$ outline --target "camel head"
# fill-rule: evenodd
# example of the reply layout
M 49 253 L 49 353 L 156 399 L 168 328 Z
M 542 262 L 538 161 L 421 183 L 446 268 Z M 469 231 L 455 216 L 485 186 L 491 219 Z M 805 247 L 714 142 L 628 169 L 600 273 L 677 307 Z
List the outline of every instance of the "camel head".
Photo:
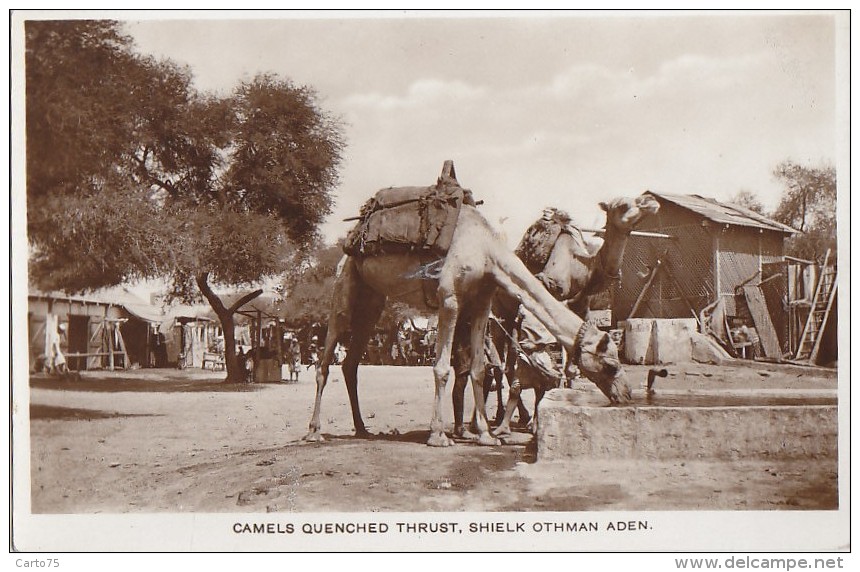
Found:
M 622 197 L 614 199 L 608 203 L 602 202 L 599 203 L 600 208 L 607 213 L 607 227 L 614 227 L 623 232 L 628 233 L 633 230 L 638 223 L 646 216 L 650 214 L 656 214 L 659 209 L 659 202 L 652 196 L 647 194 L 643 194 L 635 198 Z
M 578 366 L 582 374 L 595 384 L 613 404 L 625 403 L 631 399 L 631 393 L 618 354 L 617 347 L 608 334 L 587 323 L 583 323 L 577 335 L 571 355 L 571 361 Z

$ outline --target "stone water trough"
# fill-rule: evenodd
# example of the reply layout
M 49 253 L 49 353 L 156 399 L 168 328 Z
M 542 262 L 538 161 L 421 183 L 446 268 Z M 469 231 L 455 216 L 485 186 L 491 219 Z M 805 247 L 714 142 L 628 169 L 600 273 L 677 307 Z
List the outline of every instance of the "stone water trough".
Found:
M 835 390 L 690 390 L 660 390 L 650 396 L 643 390 L 634 393 L 633 404 L 611 407 L 599 392 L 573 389 L 556 389 L 547 393 L 540 403 L 536 441 L 538 461 L 591 458 L 633 459 L 742 459 L 837 458 L 837 402 Z

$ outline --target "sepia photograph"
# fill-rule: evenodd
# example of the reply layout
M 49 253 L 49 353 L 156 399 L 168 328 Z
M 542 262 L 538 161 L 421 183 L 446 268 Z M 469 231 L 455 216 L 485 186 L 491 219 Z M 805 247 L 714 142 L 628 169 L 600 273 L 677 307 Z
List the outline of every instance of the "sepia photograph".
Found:
M 645 11 L 157 11 L 15 10 L 10 12 L 11 241 L 10 552 L 807 552 L 850 553 L 850 373 L 849 362 L 850 14 L 849 10 Z

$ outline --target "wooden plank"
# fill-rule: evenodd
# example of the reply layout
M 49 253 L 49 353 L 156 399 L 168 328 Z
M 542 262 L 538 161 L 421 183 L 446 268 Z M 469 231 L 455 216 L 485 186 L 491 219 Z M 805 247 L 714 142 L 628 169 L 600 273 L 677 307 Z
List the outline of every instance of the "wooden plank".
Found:
M 657 259 L 645 284 L 639 294 L 627 318 L 628 320 L 632 318 L 638 309 L 645 296 L 652 284 L 660 268 L 662 263 L 661 259 Z
M 675 239 L 675 236 L 662 233 L 646 231 L 637 231 L 635 230 L 628 233 L 632 236 L 636 236 L 652 238 Z M 581 228 L 579 231 L 586 232 L 600 236 L 605 235 L 606 231 L 605 229 L 597 229 Z
M 743 287 L 745 297 L 758 333 L 766 356 L 770 358 L 782 358 L 782 353 L 779 344 L 778 337 L 767 308 L 763 293 L 759 286 L 755 285 L 748 285 Z

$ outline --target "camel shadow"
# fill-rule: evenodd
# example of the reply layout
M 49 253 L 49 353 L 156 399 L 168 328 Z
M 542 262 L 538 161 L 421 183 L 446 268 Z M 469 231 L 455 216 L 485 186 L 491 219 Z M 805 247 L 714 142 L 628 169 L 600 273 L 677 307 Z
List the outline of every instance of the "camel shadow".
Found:
M 415 430 L 402 433 L 396 430 L 386 433 L 369 433 L 365 435 L 355 435 L 354 433 L 338 435 L 324 433 L 323 436 L 327 442 L 345 442 L 368 441 L 399 442 L 407 443 L 426 444 L 430 434 L 430 430 Z
M 430 430 L 413 430 L 402 433 L 396 430 L 385 433 L 370 433 L 366 435 L 344 434 L 339 435 L 324 433 L 323 436 L 326 443 L 350 443 L 366 441 L 409 443 L 426 446 L 430 434 Z M 520 431 L 515 430 L 511 435 L 502 440 L 502 444 L 497 446 L 506 448 L 521 447 L 525 449 L 524 460 L 532 463 L 536 458 L 536 442 L 531 433 L 525 430 Z M 481 445 L 474 439 L 453 436 L 454 446 L 470 446 L 488 450 L 494 448 Z

